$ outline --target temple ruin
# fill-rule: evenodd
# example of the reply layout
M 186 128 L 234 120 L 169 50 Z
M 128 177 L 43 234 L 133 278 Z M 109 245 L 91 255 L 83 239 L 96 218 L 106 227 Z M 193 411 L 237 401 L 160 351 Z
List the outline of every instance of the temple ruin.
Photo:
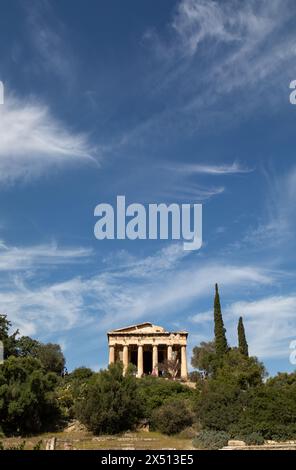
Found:
M 109 364 L 119 361 L 123 362 L 124 372 L 130 363 L 135 365 L 137 369 L 137 377 L 141 377 L 144 375 L 159 375 L 159 364 L 163 363 L 166 359 L 178 361 L 180 365 L 178 376 L 183 380 L 187 380 L 188 375 L 186 350 L 188 333 L 185 331 L 167 332 L 163 327 L 157 326 L 148 322 L 113 330 L 107 332 L 109 349 Z

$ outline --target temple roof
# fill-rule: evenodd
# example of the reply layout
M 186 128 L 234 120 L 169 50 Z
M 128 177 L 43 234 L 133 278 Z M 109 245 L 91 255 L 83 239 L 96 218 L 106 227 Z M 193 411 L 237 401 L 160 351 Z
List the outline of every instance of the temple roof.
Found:
M 127 334 L 134 333 L 139 334 L 160 333 L 169 334 L 169 332 L 164 328 L 160 326 L 155 325 L 149 322 L 145 322 L 143 323 L 137 324 L 124 327 L 118 329 L 114 329 L 108 332 L 108 334 Z M 182 331 L 178 333 L 187 333 Z

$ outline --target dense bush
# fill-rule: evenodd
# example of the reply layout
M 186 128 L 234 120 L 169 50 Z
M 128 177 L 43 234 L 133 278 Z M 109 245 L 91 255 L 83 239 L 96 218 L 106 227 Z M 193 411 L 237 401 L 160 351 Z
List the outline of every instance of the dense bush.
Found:
M 138 381 L 139 395 L 143 405 L 143 411 L 145 418 L 150 419 L 154 410 L 167 402 L 185 400 L 194 400 L 195 391 L 187 387 L 176 381 L 166 380 L 162 378 L 153 377 L 149 377 L 145 377 Z
M 284 385 L 273 379 L 264 384 L 249 387 L 248 389 L 242 388 L 241 383 L 233 381 L 233 377 L 225 376 L 218 379 L 211 379 L 205 382 L 197 397 L 196 404 L 196 414 L 201 423 L 203 428 L 228 432 L 233 437 L 241 436 L 242 440 L 246 436 L 257 433 L 265 439 L 284 440 L 295 438 L 296 434 L 296 383 L 292 381 L 289 385 Z
M 244 433 L 249 434 L 255 431 L 261 432 L 261 430 L 254 427 L 256 420 L 256 410 L 253 417 L 251 411 L 253 403 L 256 409 L 253 398 L 256 396 L 258 390 L 265 389 L 263 382 L 263 378 L 265 374 L 265 370 L 262 364 L 255 358 L 243 356 L 238 349 L 234 349 L 227 352 L 224 357 L 220 360 L 220 364 L 215 371 L 214 375 L 201 382 L 198 387 L 195 406 L 197 419 L 200 421 L 204 429 L 209 429 L 217 431 L 225 431 L 233 436 Z
M 139 420 L 142 416 L 141 402 L 138 393 L 137 380 L 130 372 L 123 376 L 122 372 L 123 370 L 121 362 L 110 366 L 108 370 L 104 370 L 94 375 L 87 384 L 84 396 L 75 404 L 76 415 L 80 421 L 88 427 L 88 429 L 97 434 L 107 433 L 112 434 L 131 429 Z
M 0 420 L 2 428 L 5 434 L 30 434 L 51 429 L 59 422 L 60 416 L 60 411 L 56 397 L 55 391 L 57 384 L 58 378 L 55 374 L 45 372 L 40 362 L 36 359 L 27 357 L 21 358 L 10 356 L 0 368 Z
M 168 435 L 175 434 L 181 431 L 187 427 L 192 425 L 193 421 L 193 417 L 191 412 L 183 401 L 178 400 L 163 404 L 162 406 L 156 409 L 152 413 L 152 425 L 154 429 L 158 430 L 163 433 Z
M 199 433 L 197 437 L 193 439 L 193 446 L 200 449 L 206 449 L 217 450 L 227 445 L 228 441 L 230 438 L 229 434 L 223 431 L 205 430 Z
M 237 425 L 241 431 L 247 433 L 254 432 L 258 432 L 266 439 L 283 440 L 295 438 L 296 434 L 296 384 L 292 384 L 287 386 L 276 387 L 273 383 L 262 385 L 249 390 L 246 399 L 247 404 L 237 423 Z
M 93 377 L 94 373 L 91 369 L 84 367 L 80 367 L 75 369 L 72 373 L 66 374 L 64 378 L 60 382 L 60 384 L 57 390 L 58 397 L 59 403 L 63 413 L 64 419 L 70 419 L 75 417 L 75 405 L 78 401 L 82 400 L 85 394 L 89 380 Z
M 250 434 L 242 437 L 243 441 L 248 445 L 263 445 L 264 443 L 264 439 L 262 435 L 257 432 L 254 432 Z
M 229 431 L 232 425 L 239 420 L 245 404 L 245 396 L 237 385 L 232 383 L 227 383 L 223 381 L 211 379 L 211 380 L 204 383 L 202 389 L 197 394 L 195 407 L 197 420 L 201 423 L 202 427 L 206 429 L 211 429 L 217 431 Z

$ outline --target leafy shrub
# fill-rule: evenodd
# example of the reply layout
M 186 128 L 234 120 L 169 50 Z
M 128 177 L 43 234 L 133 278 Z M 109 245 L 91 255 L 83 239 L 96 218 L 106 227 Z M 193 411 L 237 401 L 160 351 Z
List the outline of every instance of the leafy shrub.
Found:
M 282 375 L 265 383 L 257 384 L 258 374 L 253 375 L 253 368 L 256 372 L 255 363 L 251 364 L 247 374 L 250 386 L 246 388 L 246 379 L 242 380 L 242 371 L 240 370 L 236 373 L 236 365 L 230 373 L 229 366 L 217 370 L 216 377 L 205 380 L 196 396 L 196 414 L 204 429 L 209 429 L 228 432 L 231 436 L 247 436 L 253 433 L 257 433 L 265 439 L 275 439 L 280 440 L 295 439 L 296 433 L 296 383 L 294 378 Z
M 199 433 L 197 437 L 193 439 L 193 446 L 201 449 L 218 450 L 227 445 L 228 441 L 230 438 L 229 434 L 223 431 L 204 430 Z
M 234 423 L 237 423 L 243 411 L 245 399 L 245 394 L 242 394 L 240 389 L 237 384 L 229 383 L 220 380 L 210 379 L 203 387 L 201 391 L 197 396 L 195 406 L 197 419 L 201 422 L 203 428 L 212 430 L 229 432 Z
M 296 434 L 296 386 L 293 384 L 286 386 L 265 385 L 248 390 L 246 401 L 246 406 L 237 423 L 240 433 L 246 435 L 252 432 L 256 432 L 260 434 L 266 439 L 286 440 L 295 438 Z
M 194 400 L 195 391 L 177 381 L 165 380 L 162 378 L 153 377 L 145 377 L 138 381 L 139 393 L 140 398 L 143 404 L 143 410 L 145 418 L 150 419 L 154 410 L 159 407 L 168 402 L 177 400 L 180 401 L 188 400 L 193 402 Z
M 84 367 L 80 367 L 75 369 L 70 373 L 65 375 L 61 381 L 57 391 L 59 403 L 63 413 L 63 415 L 66 420 L 73 419 L 75 416 L 75 404 L 79 401 L 83 399 L 87 386 L 87 385 L 94 373 L 91 369 Z
M 186 405 L 183 401 L 171 401 L 154 410 L 152 414 L 152 426 L 156 429 L 163 433 L 168 435 L 175 434 L 181 431 L 187 427 L 192 425 L 193 420 L 192 418 L 192 414 Z
M 82 399 L 76 403 L 75 408 L 77 418 L 90 430 L 96 434 L 100 434 L 104 433 L 113 434 L 133 428 L 141 416 L 141 403 L 138 396 L 137 380 L 133 375 L 129 373 L 123 376 L 123 369 L 121 363 L 117 363 L 110 366 L 108 370 L 104 370 L 94 375 L 87 384 Z
M 264 440 L 263 436 L 259 433 L 258 432 L 254 432 L 248 435 L 244 436 L 243 436 L 242 440 L 248 445 L 262 445 L 264 444 Z
M 275 441 L 295 440 L 296 434 L 296 423 L 294 424 L 290 424 L 286 425 L 282 424 L 274 424 L 271 429 L 269 433 L 269 438 Z

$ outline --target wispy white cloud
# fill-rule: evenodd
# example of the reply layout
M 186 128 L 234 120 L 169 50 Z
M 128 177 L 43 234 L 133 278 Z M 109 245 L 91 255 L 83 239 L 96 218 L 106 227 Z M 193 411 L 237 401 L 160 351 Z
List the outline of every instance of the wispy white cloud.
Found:
M 248 41 L 256 42 L 265 37 L 272 31 L 275 26 L 276 15 L 280 13 L 280 2 L 277 0 L 262 1 L 259 6 L 257 1 L 252 0 L 247 3 L 243 3 L 236 0 L 222 2 L 218 2 L 211 0 L 181 0 L 178 6 L 172 22 L 172 26 L 179 36 L 184 53 L 191 55 L 195 53 L 202 42 L 208 39 L 223 43 L 234 42 L 236 47 L 245 48 Z
M 112 265 L 116 265 L 115 271 L 122 276 L 125 272 L 128 276 L 135 277 L 139 277 L 141 278 L 154 276 L 173 269 L 176 269 L 182 260 L 188 255 L 188 251 L 184 251 L 182 243 L 174 243 L 160 250 L 154 254 L 141 258 L 136 257 L 125 251 L 120 251 L 115 253 L 104 260 L 107 267 L 108 272 L 112 272 Z
M 228 16 L 226 10 L 229 6 L 224 7 L 220 4 L 214 1 L 194 0 L 182 0 L 177 7 L 176 13 L 172 22 L 172 26 L 180 39 L 181 45 L 185 55 L 193 55 L 201 42 L 209 38 L 224 42 L 239 40 L 240 36 L 239 32 L 235 26 L 234 18 L 233 14 Z M 232 12 L 236 16 L 238 12 Z
M 222 194 L 225 190 L 224 186 L 203 185 L 190 181 L 190 177 L 202 175 L 214 176 L 233 175 L 249 173 L 254 170 L 235 161 L 229 164 L 225 163 L 218 164 L 202 163 L 190 163 L 177 164 L 165 163 L 159 167 L 170 173 L 172 190 L 166 189 L 168 190 L 163 189 L 160 193 L 162 197 L 170 197 L 176 200 L 185 200 L 204 201 L 218 195 Z M 170 181 L 167 175 L 166 181 Z
M 189 57 L 200 54 L 204 47 L 211 48 L 213 61 L 209 63 L 211 67 L 211 79 L 220 91 L 228 92 L 234 87 L 241 87 L 260 81 L 269 74 L 290 56 L 294 57 L 295 48 L 291 47 L 295 42 L 293 36 L 284 33 L 280 30 L 290 18 L 292 2 L 288 1 L 284 4 L 278 0 L 262 0 L 259 5 L 256 0 L 252 0 L 246 3 L 238 0 L 230 0 L 222 2 L 199 0 L 181 0 L 173 17 L 171 25 L 176 32 L 175 41 L 172 45 L 178 53 Z M 275 43 L 273 48 L 265 47 L 267 42 Z M 277 34 L 281 31 L 280 40 Z M 225 47 L 221 50 L 220 45 Z
M 162 250 L 158 254 L 134 261 L 116 269 L 107 270 L 91 277 L 75 278 L 62 283 L 30 288 L 21 276 L 14 277 L 14 286 L 1 292 L 0 301 L 2 308 L 21 328 L 26 324 L 35 325 L 35 332 L 58 331 L 77 326 L 78 322 L 82 326 L 92 323 L 96 331 L 101 333 L 115 326 L 136 321 L 166 319 L 179 309 L 211 294 L 215 282 L 220 282 L 226 292 L 232 286 L 246 287 L 271 284 L 274 275 L 255 266 L 237 266 L 218 262 L 214 264 L 206 263 L 196 266 L 189 259 L 183 264 L 179 263 L 183 256 L 176 247 Z
M 178 201 L 182 200 L 189 201 L 204 201 L 218 195 L 222 194 L 225 190 L 225 186 L 217 186 L 219 187 L 212 186 L 208 186 L 208 187 L 190 183 L 186 180 L 186 184 L 174 183 L 172 190 L 160 191 L 160 195 L 163 197 L 169 197 L 174 199 Z
M 68 263 L 74 263 L 89 258 L 92 252 L 90 249 L 80 248 L 60 248 L 55 244 L 53 243 L 49 245 L 36 245 L 25 247 L 19 247 L 6 245 L 3 241 L 0 241 L 0 271 L 12 272 L 13 271 L 23 271 L 29 269 L 35 269 Z
M 290 249 L 289 258 L 293 255 L 290 242 L 294 243 L 296 226 L 294 217 L 296 206 L 296 167 L 292 166 L 289 170 L 283 173 L 279 173 L 275 171 L 264 171 L 266 177 L 267 185 L 266 196 L 265 201 L 262 205 L 263 216 L 257 225 L 249 228 L 242 242 L 249 248 L 251 246 L 259 248 L 265 247 L 269 249 L 272 247 L 281 245 L 281 252 L 282 256 L 286 255 L 285 247 Z
M 151 79 L 151 93 L 155 99 L 165 99 L 167 104 L 161 111 L 141 122 L 132 130 L 126 133 L 121 143 L 133 145 L 135 141 L 140 142 L 152 135 L 163 136 L 165 130 L 175 131 L 175 136 L 177 130 L 182 134 L 193 135 L 201 129 L 216 132 L 230 124 L 234 126 L 256 110 L 260 114 L 268 113 L 270 109 L 282 103 L 284 90 L 288 85 L 290 77 L 288 72 L 296 60 L 295 50 L 296 46 L 294 31 L 288 23 L 295 14 L 293 1 L 268 0 L 243 2 L 239 0 L 230 0 L 218 2 L 213 0 L 180 0 L 173 12 L 165 32 L 149 31 L 145 38 L 156 58 L 157 70 L 156 78 L 152 75 Z M 224 100 L 228 100 L 225 107 Z
M 76 78 L 77 71 L 75 55 L 71 47 L 71 43 L 67 37 L 67 30 L 66 26 L 56 14 L 50 3 L 46 0 L 32 0 L 23 6 L 25 13 L 25 23 L 27 27 L 27 37 L 34 53 L 34 60 L 30 65 L 32 71 L 37 73 L 42 69 L 65 81 L 68 88 Z
M 193 315 L 189 317 L 190 322 L 194 323 L 195 324 L 200 324 L 204 325 L 205 323 L 212 322 L 213 320 L 213 311 L 211 310 L 206 310 L 208 311 L 201 312 Z
M 76 134 L 68 129 L 66 125 L 54 117 L 47 106 L 37 101 L 18 99 L 7 95 L 4 105 L 0 106 L 0 124 L 1 128 L 0 139 L 0 182 L 5 183 L 12 183 L 18 180 L 29 180 L 39 176 L 54 168 L 61 168 L 66 165 L 90 161 L 97 162 L 94 157 L 95 151 L 86 134 Z
M 170 166 L 169 169 L 175 171 L 186 174 L 192 175 L 196 174 L 217 175 L 228 175 L 246 173 L 253 171 L 252 169 L 243 166 L 237 162 L 233 162 L 232 164 L 217 164 L 219 165 L 211 164 L 205 164 L 201 163 L 191 164 L 186 164 L 175 166 Z
M 15 277 L 11 283 L 11 291 L 0 291 L 0 298 L 1 312 L 8 314 L 9 319 L 13 322 L 14 326 L 19 328 L 22 335 L 46 335 L 52 332 L 60 333 L 79 324 L 84 303 L 81 293 L 81 281 L 78 279 L 73 279 L 68 282 L 44 286 L 39 288 L 29 288 L 19 277 Z M 87 324 L 87 318 L 84 314 L 83 319 L 83 325 Z

